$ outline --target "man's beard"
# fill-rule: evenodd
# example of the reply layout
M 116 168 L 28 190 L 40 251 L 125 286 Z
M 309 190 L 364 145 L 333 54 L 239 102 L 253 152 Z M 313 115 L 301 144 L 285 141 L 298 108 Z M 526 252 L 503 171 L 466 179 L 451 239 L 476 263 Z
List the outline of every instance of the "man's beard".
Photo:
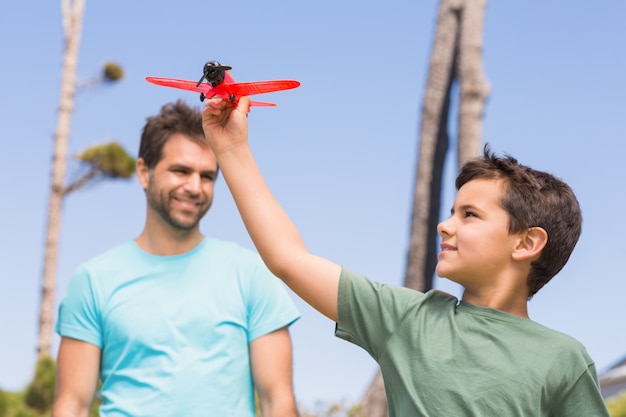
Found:
M 212 202 L 211 201 L 195 215 L 195 217 L 189 220 L 188 218 L 178 218 L 172 214 L 172 210 L 170 207 L 170 203 L 173 198 L 170 194 L 161 193 L 155 194 L 148 188 L 146 191 L 147 200 L 150 207 L 169 225 L 176 229 L 187 231 L 194 229 L 210 208 Z

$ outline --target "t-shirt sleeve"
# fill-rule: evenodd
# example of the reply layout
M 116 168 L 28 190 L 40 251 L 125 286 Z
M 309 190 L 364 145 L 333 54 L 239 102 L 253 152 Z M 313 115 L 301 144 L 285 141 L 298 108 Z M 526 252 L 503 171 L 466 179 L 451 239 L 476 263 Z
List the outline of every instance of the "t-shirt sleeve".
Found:
M 601 395 L 597 378 L 595 367 L 591 364 L 571 388 L 564 398 L 561 404 L 558 404 L 554 414 L 555 417 L 610 417 L 605 402 Z
M 97 306 L 96 299 L 89 274 L 85 267 L 79 267 L 72 277 L 66 294 L 59 307 L 58 319 L 56 329 L 57 333 L 61 336 L 76 339 L 90 343 L 102 349 L 102 341 L 101 322 Z
M 425 294 L 411 289 L 374 282 L 343 267 L 340 278 L 338 301 L 338 322 L 335 331 L 335 335 L 365 349 L 376 360 L 384 349 L 385 343 L 395 331 L 402 321 L 408 310 L 424 299 Z
M 251 288 L 250 294 L 251 300 L 248 306 L 248 337 L 250 342 L 257 338 L 294 323 L 300 316 L 300 315 L 291 297 L 288 293 L 283 283 L 269 271 L 260 260 L 254 270 L 253 276 L 250 282 Z

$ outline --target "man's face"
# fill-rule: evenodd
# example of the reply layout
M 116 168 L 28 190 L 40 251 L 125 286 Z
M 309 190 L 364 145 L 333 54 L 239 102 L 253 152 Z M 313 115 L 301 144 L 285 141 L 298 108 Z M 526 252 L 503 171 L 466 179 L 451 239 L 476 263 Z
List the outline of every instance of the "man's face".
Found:
M 500 203 L 504 187 L 503 180 L 485 179 L 477 179 L 468 182 L 459 189 L 449 218 L 439 224 L 438 231 L 441 237 L 441 249 L 437 266 L 437 274 L 452 280 L 466 287 L 479 286 L 488 286 L 496 282 L 508 272 L 511 265 L 513 249 L 519 240 L 518 234 L 508 234 L 509 216 Z
M 140 180 L 146 192 L 149 211 L 148 221 L 158 222 L 174 229 L 187 231 L 198 228 L 199 222 L 211 206 L 217 172 L 217 161 L 215 155 L 209 147 L 200 145 L 181 134 L 173 134 L 164 146 L 161 159 L 151 171 L 140 162 L 138 162 Z

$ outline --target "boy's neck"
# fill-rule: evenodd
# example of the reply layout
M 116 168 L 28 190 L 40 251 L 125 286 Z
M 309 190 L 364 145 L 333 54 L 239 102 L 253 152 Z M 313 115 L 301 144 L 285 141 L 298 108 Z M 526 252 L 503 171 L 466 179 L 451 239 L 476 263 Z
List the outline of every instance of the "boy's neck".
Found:
M 465 289 L 462 297 L 462 301 L 479 307 L 486 307 L 495 309 L 524 318 L 529 319 L 527 304 L 527 297 L 521 296 L 519 291 L 509 291 L 505 290 L 489 291 L 473 291 Z

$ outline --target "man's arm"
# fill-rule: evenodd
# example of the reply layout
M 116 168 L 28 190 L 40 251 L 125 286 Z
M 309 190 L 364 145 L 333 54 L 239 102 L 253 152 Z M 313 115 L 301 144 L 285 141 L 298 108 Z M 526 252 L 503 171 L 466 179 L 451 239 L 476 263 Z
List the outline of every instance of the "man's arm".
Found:
M 88 417 L 90 409 L 97 387 L 99 373 L 101 352 L 99 348 L 91 344 L 71 338 L 62 337 L 57 359 L 56 396 L 52 412 L 52 417 Z
M 288 327 L 278 330 L 258 338 L 250 343 L 250 352 L 252 373 L 255 387 L 259 397 L 263 417 L 294 417 L 298 416 L 293 390 L 292 355 L 292 347 Z
M 330 261 L 311 254 L 306 247 L 296 228 L 274 197 L 265 183 L 248 146 L 247 113 L 249 99 L 243 96 L 239 101 L 237 108 L 233 108 L 226 102 L 217 103 L 213 100 L 208 100 L 203 115 L 203 126 L 206 138 L 216 155 L 220 169 L 231 192 L 250 236 L 267 267 L 305 301 L 334 321 L 338 320 L 337 304 L 339 279 L 341 267 Z

